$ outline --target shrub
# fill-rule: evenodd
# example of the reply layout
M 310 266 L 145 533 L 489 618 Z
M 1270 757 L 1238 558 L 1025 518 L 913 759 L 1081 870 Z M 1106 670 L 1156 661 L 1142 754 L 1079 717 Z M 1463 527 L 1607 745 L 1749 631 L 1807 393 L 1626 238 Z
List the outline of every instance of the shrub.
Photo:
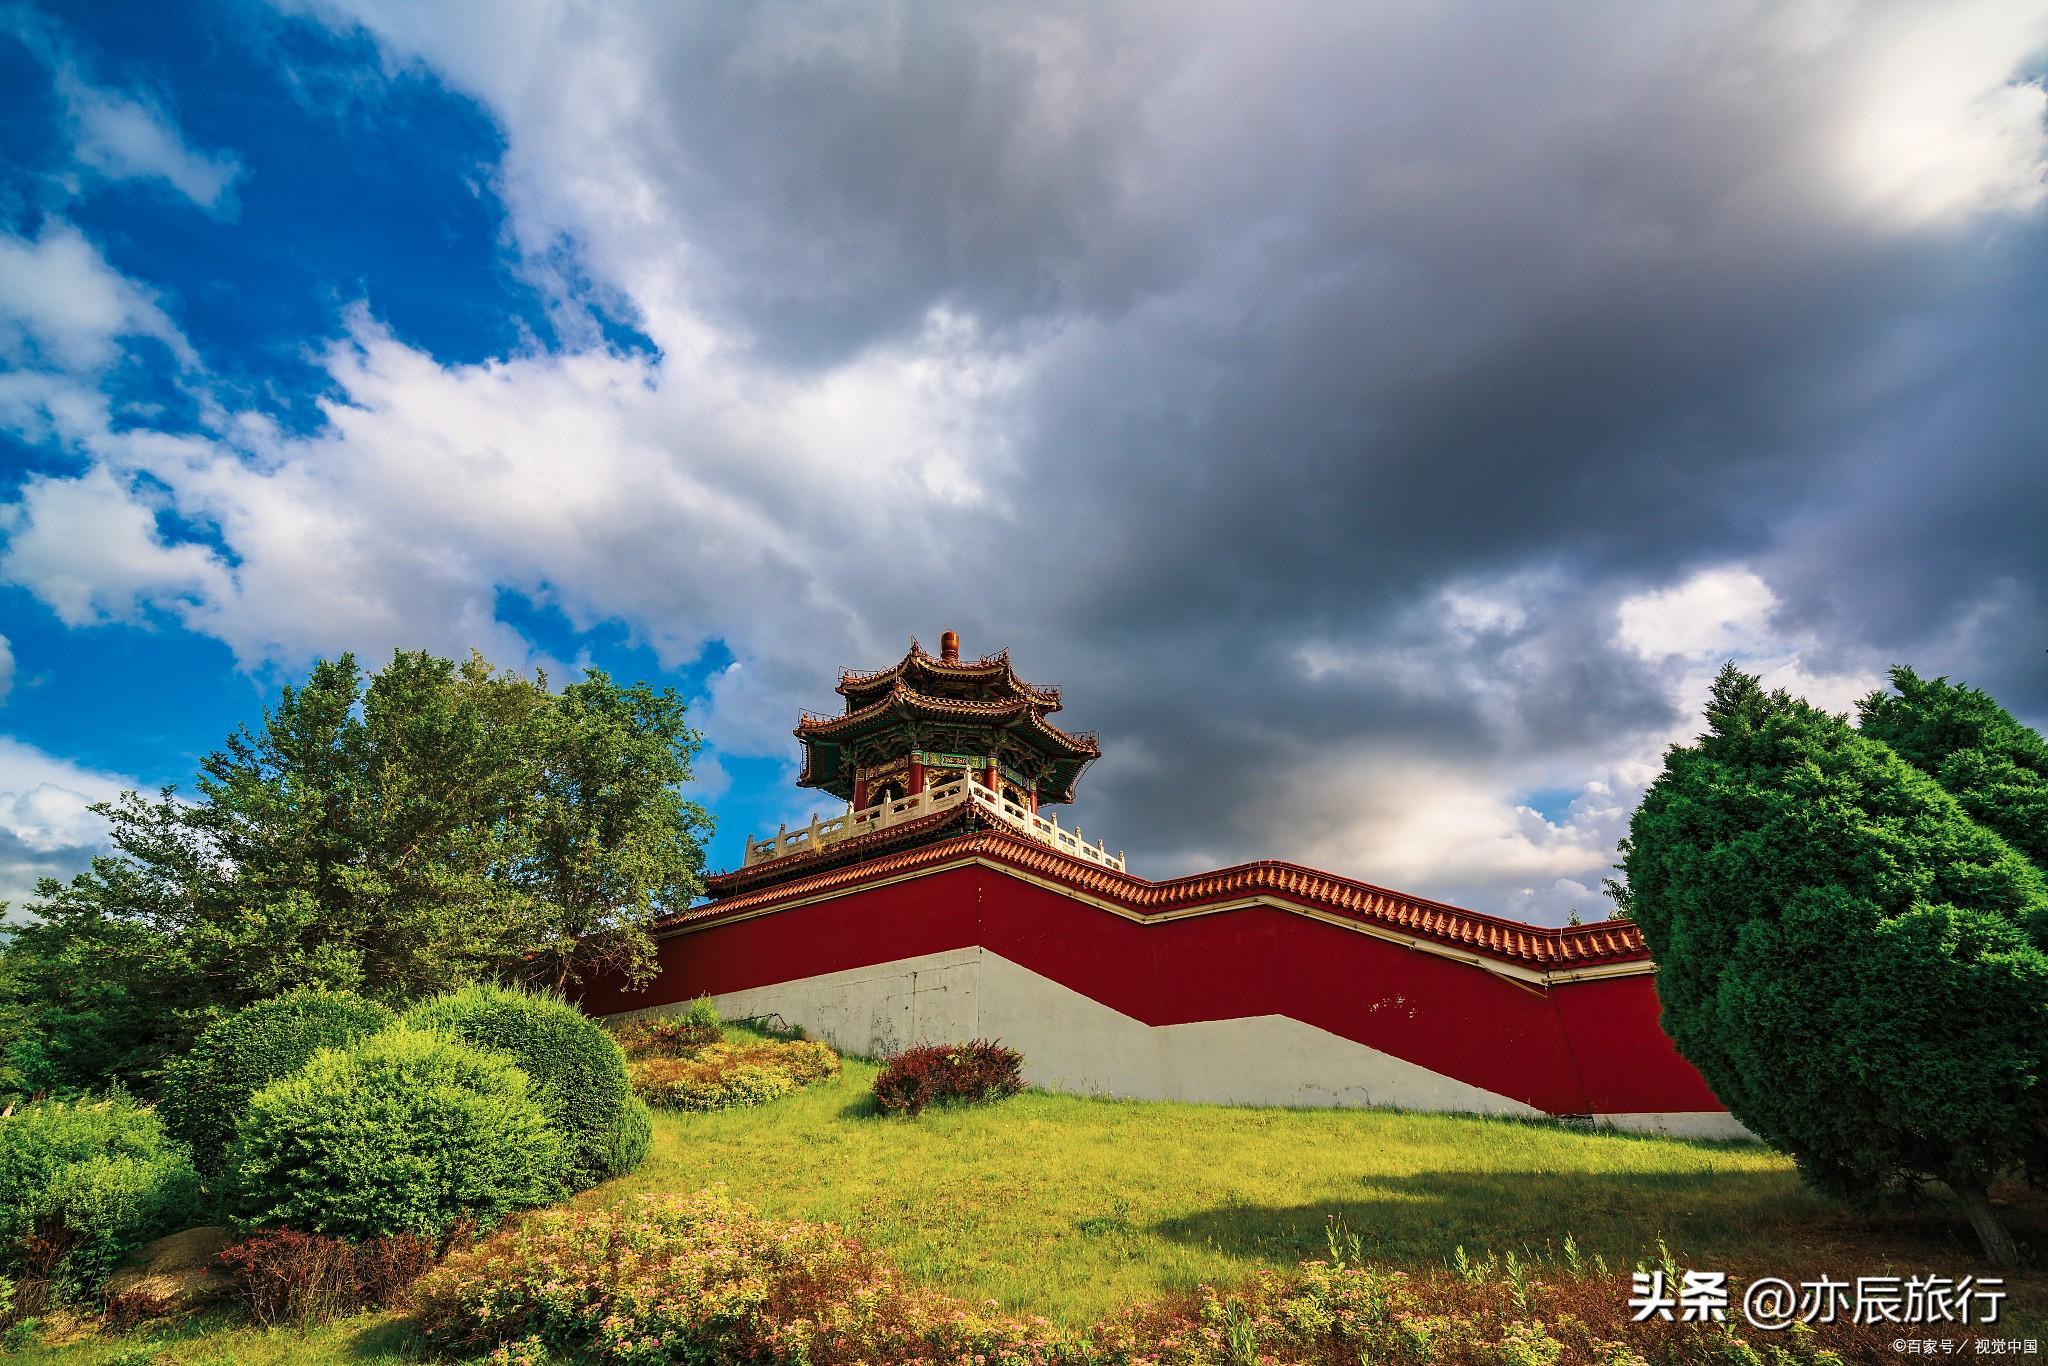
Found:
M 758 1105 L 786 1096 L 797 1088 L 838 1072 L 840 1057 L 825 1044 L 807 1041 L 765 1041 L 715 1045 L 683 1058 L 648 1057 L 630 1064 L 634 1091 L 651 1105 L 669 1109 L 704 1111 Z
M 401 1025 L 338 1050 L 324 1050 L 298 1072 L 271 1084 L 253 1096 L 229 1160 L 242 1227 L 276 1225 L 358 1239 L 405 1233 L 440 1242 L 466 1217 L 491 1227 L 512 1209 L 543 1203 L 556 1193 L 561 1144 L 521 1070 L 502 1054 L 482 1052 L 435 1033 Z
M 796 1082 L 782 1069 L 734 1060 L 731 1056 L 702 1057 L 685 1059 L 651 1058 L 632 1064 L 632 1079 L 636 1093 L 649 1104 L 672 1110 L 708 1111 L 761 1105 L 788 1095 L 796 1089 Z
M 108 1296 L 104 1312 L 107 1326 L 117 1333 L 126 1333 L 151 1320 L 167 1317 L 176 1312 L 178 1305 L 171 1297 L 150 1289 L 139 1287 Z
M 413 1286 L 435 1262 L 434 1245 L 412 1235 L 396 1235 L 352 1243 L 340 1238 L 285 1229 L 264 1230 L 221 1251 L 217 1263 L 234 1283 L 254 1320 L 265 1325 L 313 1322 L 370 1307 L 402 1308 L 411 1306 Z
M 250 1096 L 272 1081 L 297 1071 L 321 1048 L 340 1046 L 388 1027 L 397 1017 L 383 1006 L 347 992 L 303 989 L 251 1005 L 215 1023 L 200 1035 L 189 1052 L 166 1069 L 160 1107 L 167 1130 L 190 1147 L 196 1168 L 208 1179 L 218 1176 Z
M 603 1157 L 608 1169 L 622 1174 L 635 1170 L 641 1165 L 651 1147 L 653 1126 L 651 1112 L 647 1103 L 637 1095 L 630 1098 L 618 1124 L 611 1131 Z
M 873 1085 L 877 1103 L 884 1112 L 918 1115 L 929 1105 L 953 1103 L 988 1103 L 1022 1091 L 1022 1055 L 993 1041 L 977 1040 L 957 1045 L 926 1045 L 908 1049 L 891 1057 Z
M 653 1057 L 683 1057 L 722 1040 L 723 1031 L 716 1022 L 705 1024 L 677 1014 L 639 1018 L 620 1022 L 612 1026 L 612 1031 L 629 1059 Z
M 633 1147 L 617 1130 L 638 1120 L 629 1113 L 633 1096 L 626 1070 L 626 1059 L 617 1041 L 601 1025 L 561 998 L 484 985 L 470 987 L 421 1004 L 406 1014 L 408 1025 L 439 1029 L 471 1045 L 507 1054 L 532 1081 L 535 1098 L 563 1138 L 561 1180 L 566 1189 L 580 1189 L 632 1169 L 615 1166 Z
M 193 1211 L 198 1192 L 197 1179 L 184 1148 L 167 1138 L 155 1114 L 124 1095 L 93 1102 L 41 1102 L 0 1118 L 0 1262 L 28 1278 L 48 1281 L 60 1297 L 73 1298 L 94 1295 L 125 1252 L 176 1226 Z
M 780 1065 L 799 1087 L 836 1075 L 841 1069 L 841 1058 L 831 1047 L 819 1041 L 803 1040 L 784 1041 L 775 1046 L 775 1053 Z

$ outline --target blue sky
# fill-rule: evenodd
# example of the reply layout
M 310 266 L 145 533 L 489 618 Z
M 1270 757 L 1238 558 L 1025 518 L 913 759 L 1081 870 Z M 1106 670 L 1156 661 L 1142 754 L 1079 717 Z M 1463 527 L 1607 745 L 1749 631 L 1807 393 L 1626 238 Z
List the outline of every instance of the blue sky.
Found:
M 650 679 L 688 695 L 710 741 L 701 793 L 720 819 L 713 864 L 812 804 L 791 786 L 795 710 L 827 706 L 836 669 L 879 665 L 948 627 L 1067 691 L 1069 722 L 1104 736 L 1076 814 L 1154 876 L 1274 855 L 1537 920 L 1603 911 L 1596 886 L 1662 746 L 1691 732 L 1706 678 L 1727 657 L 1840 708 L 1901 661 L 1985 684 L 2038 724 L 2048 715 L 2044 451 L 2044 4 L 1592 6 L 1505 18 L 1489 7 L 1050 6 L 456 6 L 222 3 L 0 6 L 0 898 L 83 866 L 103 834 L 85 806 L 125 786 L 188 782 L 195 760 L 322 654 L 480 648 L 502 664 Z

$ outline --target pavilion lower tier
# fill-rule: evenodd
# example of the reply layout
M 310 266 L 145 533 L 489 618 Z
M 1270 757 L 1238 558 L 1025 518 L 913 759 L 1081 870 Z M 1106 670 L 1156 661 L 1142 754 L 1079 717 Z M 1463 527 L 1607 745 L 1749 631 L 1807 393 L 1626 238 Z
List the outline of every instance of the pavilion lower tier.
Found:
M 593 983 L 584 1005 L 597 1014 L 670 1011 L 708 993 L 726 1018 L 778 1016 L 845 1051 L 876 1056 L 913 1043 L 998 1038 L 1023 1053 L 1029 1082 L 1059 1091 L 1150 1099 L 1300 1106 L 1383 1106 L 1524 1116 L 1582 1116 L 1615 1126 L 1710 1138 L 1746 1134 L 1659 1028 L 1653 966 L 1646 960 L 1549 973 L 1368 933 L 1263 898 L 1149 918 L 1125 913 L 1071 889 L 987 859 L 969 858 L 906 875 L 843 878 L 812 893 L 685 920 L 659 940 L 661 971 L 648 990 L 628 993 L 615 982 Z

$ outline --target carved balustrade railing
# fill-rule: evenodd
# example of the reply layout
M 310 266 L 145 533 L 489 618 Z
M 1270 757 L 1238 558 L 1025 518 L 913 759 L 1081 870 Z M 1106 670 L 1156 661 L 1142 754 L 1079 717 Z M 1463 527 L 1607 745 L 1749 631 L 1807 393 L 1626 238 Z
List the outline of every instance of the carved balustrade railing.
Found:
M 813 817 L 807 826 L 780 827 L 775 835 L 762 839 L 748 838 L 742 866 L 752 866 L 770 860 L 823 849 L 849 838 L 871 833 L 969 802 L 1010 827 L 1071 855 L 1117 871 L 1126 869 L 1123 853 L 1109 854 L 1103 840 L 1090 844 L 1083 838 L 1079 827 L 1061 827 L 1056 815 L 1043 818 L 974 780 L 958 779 L 912 795 L 890 800 L 824 820 Z

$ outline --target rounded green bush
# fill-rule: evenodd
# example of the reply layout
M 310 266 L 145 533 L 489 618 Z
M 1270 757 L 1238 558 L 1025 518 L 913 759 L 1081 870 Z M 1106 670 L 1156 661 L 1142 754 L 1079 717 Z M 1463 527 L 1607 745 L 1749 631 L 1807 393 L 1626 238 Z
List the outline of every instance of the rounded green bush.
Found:
M 191 1148 L 195 1167 L 209 1179 L 219 1175 L 248 1100 L 257 1090 L 303 1066 L 320 1048 L 341 1046 L 390 1026 L 398 1018 L 384 1006 L 347 992 L 303 988 L 246 1007 L 212 1025 L 198 1037 L 190 1051 L 167 1068 L 159 1107 L 169 1132 Z
M 94 1101 L 37 1103 L 0 1118 L 0 1268 L 21 1269 L 25 1241 L 37 1233 L 68 1247 L 49 1274 L 61 1298 L 93 1296 L 124 1254 L 146 1241 L 178 1227 L 193 1213 L 199 1183 L 184 1148 L 167 1137 L 156 1115 L 124 1095 Z
M 632 1094 L 623 1051 L 609 1031 L 562 998 L 478 984 L 414 1006 L 405 1017 L 409 1025 L 440 1030 L 471 1045 L 507 1054 L 532 1080 L 536 1098 L 564 1139 L 560 1178 L 566 1189 L 581 1189 L 632 1169 L 615 1165 L 634 1151 L 620 1130 L 637 1122 L 631 1111 Z
M 561 1142 L 521 1070 L 504 1055 L 472 1048 L 445 1035 L 400 1025 L 338 1049 L 321 1050 L 301 1069 L 253 1095 L 229 1158 L 238 1221 L 245 1227 L 276 1226 L 357 1239 L 404 1233 L 440 1241 L 465 1216 L 492 1227 L 513 1209 L 544 1203 L 557 1192 Z

